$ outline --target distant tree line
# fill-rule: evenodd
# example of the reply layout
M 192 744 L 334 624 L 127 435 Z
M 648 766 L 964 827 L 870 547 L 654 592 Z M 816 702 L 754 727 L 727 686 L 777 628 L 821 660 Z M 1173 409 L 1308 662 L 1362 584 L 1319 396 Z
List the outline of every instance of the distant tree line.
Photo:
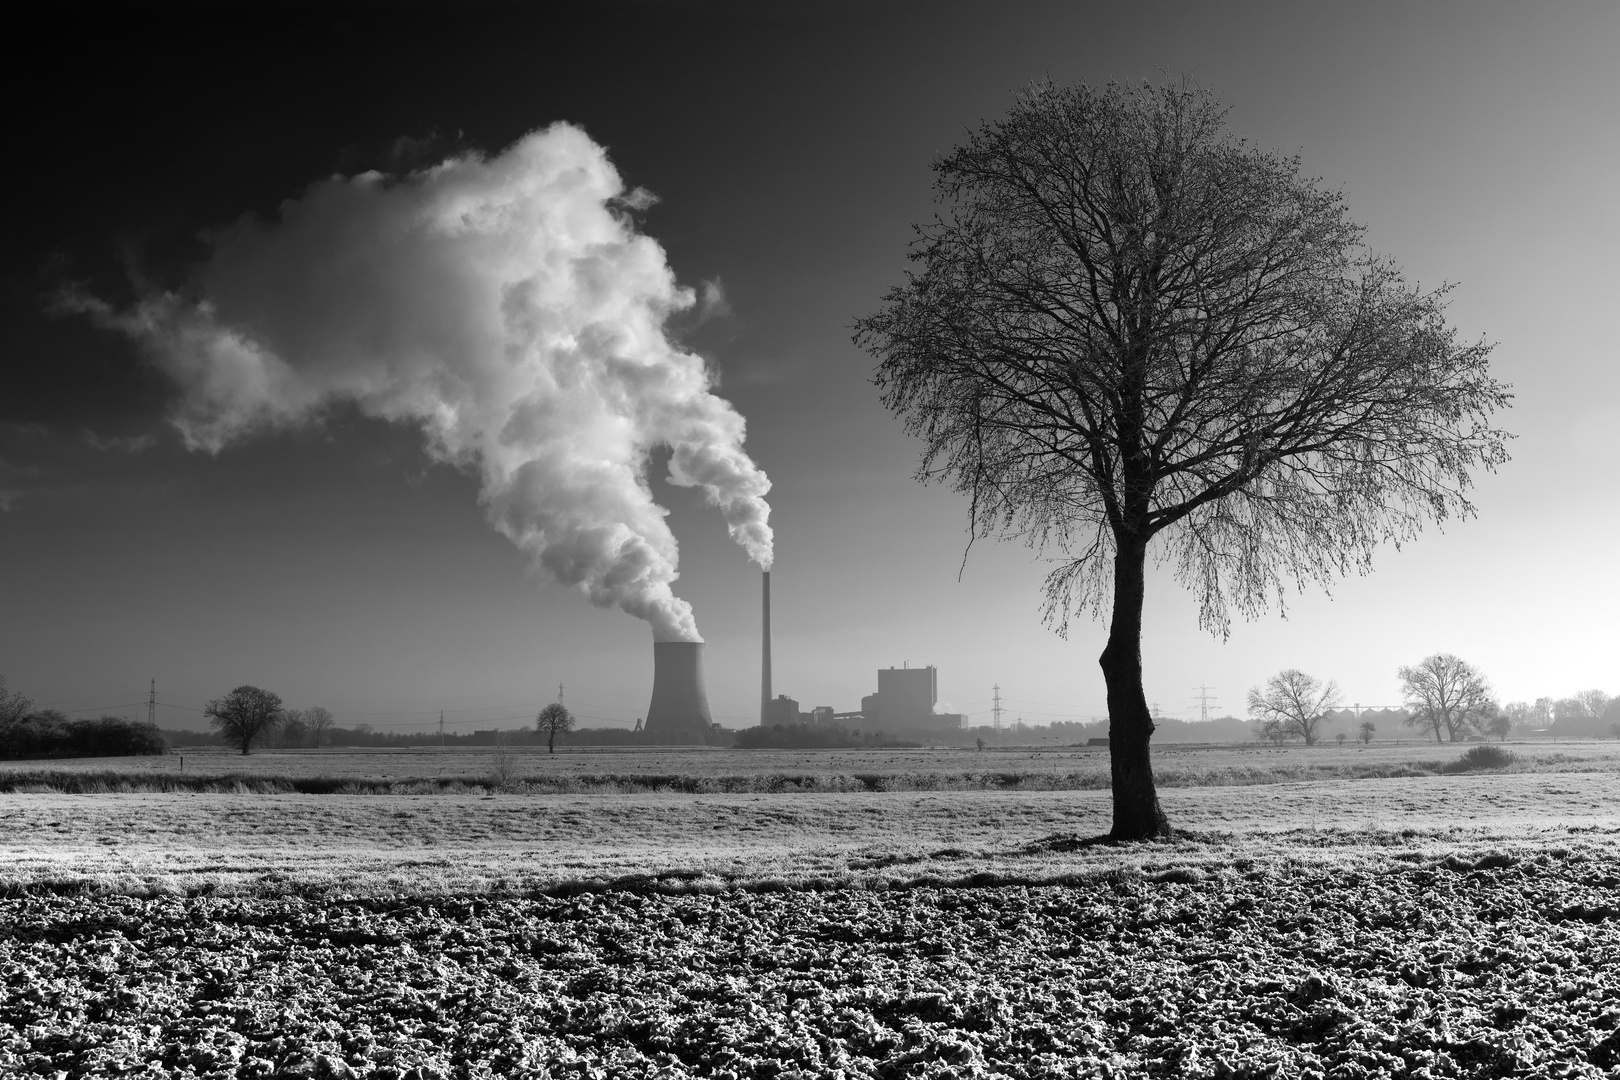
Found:
M 1499 704 L 1481 670 L 1450 653 L 1436 653 L 1413 665 L 1398 668 L 1405 708 L 1385 716 L 1433 736 L 1436 742 L 1476 741 L 1490 737 L 1503 740 L 1516 731 L 1525 736 L 1579 737 L 1620 736 L 1620 699 L 1598 690 L 1584 691 L 1565 699 L 1540 698 L 1534 703 L 1516 702 Z M 1372 713 L 1352 714 L 1339 708 L 1342 696 L 1335 685 L 1293 668 L 1288 668 L 1248 692 L 1248 710 L 1262 739 L 1281 744 L 1295 739 L 1314 746 L 1332 721 L 1355 715 L 1361 720 L 1357 737 L 1368 743 L 1378 729 Z M 1337 736 L 1342 744 L 1348 733 Z
M 167 743 L 154 724 L 118 716 L 104 716 L 93 719 L 74 719 L 56 709 L 35 709 L 33 702 L 18 691 L 8 690 L 4 676 L 0 676 L 0 758 L 85 757 L 147 755 L 166 753 Z

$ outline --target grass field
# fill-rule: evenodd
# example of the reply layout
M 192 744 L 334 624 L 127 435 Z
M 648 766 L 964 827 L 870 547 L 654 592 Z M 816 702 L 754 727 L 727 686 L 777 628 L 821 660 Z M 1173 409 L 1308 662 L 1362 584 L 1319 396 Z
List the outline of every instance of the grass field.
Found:
M 1517 748 L 1517 761 L 1505 770 L 1451 774 L 1459 749 L 1386 745 L 1369 748 L 1174 748 L 1157 756 L 1163 803 L 1174 825 L 1192 838 L 1144 849 L 1054 852 L 1048 838 L 1106 833 L 1110 811 L 1105 756 L 1097 751 L 575 751 L 558 755 L 456 750 L 188 754 L 183 774 L 175 757 L 10 764 L 0 772 L 0 800 L 0 887 L 25 888 L 76 882 L 133 893 L 206 889 L 248 893 L 324 887 L 359 892 L 560 888 L 652 877 L 719 887 L 755 883 L 849 885 L 989 874 L 1034 881 L 1141 859 L 1214 862 L 1284 850 L 1317 862 L 1353 849 L 1438 851 L 1450 845 L 1538 843 L 1548 834 L 1600 834 L 1620 829 L 1620 754 L 1611 742 Z M 288 782 L 315 784 L 316 794 L 291 791 Z M 490 776 L 503 761 L 509 772 L 500 786 Z
M 1522 746 L 1508 770 L 1450 773 L 1460 747 L 1166 749 L 1155 754 L 1175 841 L 1125 847 L 1087 844 L 1109 824 L 1099 751 L 519 752 L 508 757 L 458 751 L 186 754 L 186 774 L 204 790 L 156 791 L 174 758 L 5 766 L 0 822 L 0 1072 L 19 1075 L 428 1076 L 1601 1076 L 1620 1064 L 1620 759 L 1612 743 Z M 125 789 L 73 795 L 74 782 L 121 776 Z M 333 781 L 308 794 L 259 786 L 297 778 Z M 517 764 L 503 787 L 489 781 L 500 761 Z
M 538 793 L 575 790 L 684 788 L 690 790 L 901 790 L 934 787 L 1106 788 L 1109 756 L 1103 748 L 757 751 L 696 748 L 567 748 L 552 755 L 541 747 L 428 749 L 340 749 L 259 751 L 247 756 L 219 748 L 188 749 L 185 753 L 150 757 L 0 762 L 0 792 L 30 781 L 56 785 L 76 775 L 113 774 L 127 783 L 149 778 L 158 784 L 194 784 L 215 779 L 262 779 L 334 790 L 346 781 L 372 791 L 425 783 L 420 793 L 488 783 L 498 767 L 507 770 L 511 781 L 530 784 Z M 1457 763 L 1462 747 L 1409 741 L 1360 747 L 1168 746 L 1155 749 L 1155 771 L 1161 786 L 1230 786 L 1324 779 L 1376 778 L 1441 772 Z M 1507 744 L 1519 759 L 1509 772 L 1620 771 L 1620 742 L 1611 741 Z

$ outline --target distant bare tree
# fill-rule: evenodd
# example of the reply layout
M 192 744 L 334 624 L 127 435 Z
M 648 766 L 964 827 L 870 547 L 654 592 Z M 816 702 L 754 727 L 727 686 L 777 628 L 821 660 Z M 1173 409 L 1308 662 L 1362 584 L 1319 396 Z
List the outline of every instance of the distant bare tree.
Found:
M 304 720 L 312 735 L 313 744 L 317 749 L 320 745 L 323 734 L 332 728 L 334 721 L 333 714 L 326 708 L 319 706 L 314 706 L 303 711 Z
M 493 789 L 501 791 L 509 791 L 513 789 L 518 777 L 520 764 L 516 755 L 512 752 L 505 732 L 496 731 L 490 769 L 490 784 Z
M 1615 699 L 1605 692 L 1597 689 L 1592 689 L 1579 692 L 1574 696 L 1586 714 L 1594 723 L 1594 728 L 1603 719 L 1611 704 Z
M 1359 727 L 1359 737 L 1364 745 L 1369 745 L 1376 732 L 1377 728 L 1375 723 L 1371 721 L 1362 721 Z
M 1531 707 L 1531 720 L 1539 727 L 1545 727 L 1553 722 L 1554 716 L 1554 699 L 1544 696 L 1536 699 Z
M 232 744 L 240 746 L 242 755 L 248 755 L 254 741 L 270 734 L 281 721 L 283 706 L 279 695 L 248 685 L 236 687 L 223 698 L 209 701 L 204 711 L 212 726 Z
M 277 744 L 284 747 L 299 747 L 308 736 L 310 730 L 307 721 L 307 711 L 289 708 L 283 710 L 281 721 L 275 730 L 278 740 Z
M 1336 742 L 1342 747 L 1348 739 L 1348 736 L 1346 732 L 1340 731 L 1335 736 Z
M 1529 703 L 1521 701 L 1507 703 L 1501 708 L 1501 715 L 1506 718 L 1511 727 L 1527 727 L 1534 726 L 1534 709 Z
M 1330 681 L 1324 685 L 1320 680 L 1297 669 L 1287 669 L 1269 679 L 1263 691 L 1257 687 L 1248 692 L 1248 709 L 1250 716 L 1259 721 L 1263 732 L 1272 727 L 1285 738 L 1302 738 L 1308 746 L 1317 744 L 1325 713 L 1337 707 L 1340 701 L 1340 693 L 1336 684 Z
M 7 689 L 5 677 L 0 674 L 0 723 L 16 722 L 33 711 L 33 701 L 18 691 L 11 691 Z
M 1487 721 L 1486 728 L 1489 734 L 1496 736 L 1499 740 L 1504 741 L 1511 732 L 1515 724 L 1514 716 L 1505 709 L 1498 712 Z
M 554 754 L 554 742 L 557 734 L 573 730 L 575 719 L 561 703 L 553 703 L 545 706 L 537 716 L 536 727 L 537 733 L 546 736 L 548 741 L 548 752 Z
M 1393 263 L 1368 252 L 1341 196 L 1300 175 L 1300 159 L 1257 150 L 1227 132 L 1225 106 L 1185 80 L 1159 87 L 1031 85 L 1003 120 L 984 125 L 933 165 L 941 216 L 919 228 L 911 257 L 919 266 L 874 315 L 856 321 L 856 342 L 875 356 L 882 400 L 924 444 L 918 480 L 946 482 L 968 497 L 971 534 L 1018 538 L 1062 558 L 1046 583 L 1046 618 L 1061 629 L 1075 610 L 1110 613 L 1109 641 L 1099 659 L 1107 687 L 1114 839 L 1166 836 L 1148 751 L 1154 725 L 1143 690 L 1141 634 L 1149 542 L 1199 599 L 1201 625 L 1224 637 L 1232 609 L 1252 618 L 1282 594 L 1284 580 L 1325 582 L 1367 567 L 1384 541 L 1413 537 L 1427 520 L 1471 515 L 1470 472 L 1506 461 L 1505 434 L 1488 426 L 1489 413 L 1508 403 L 1507 387 L 1489 377 L 1487 344 L 1459 345 L 1444 316 L 1444 294 L 1408 286 Z
M 1398 668 L 1409 713 L 1407 724 L 1416 727 L 1428 727 L 1434 732 L 1437 742 L 1458 741 L 1463 736 L 1478 729 L 1495 711 L 1488 684 L 1481 673 L 1471 665 L 1451 654 L 1434 654 L 1414 666 Z

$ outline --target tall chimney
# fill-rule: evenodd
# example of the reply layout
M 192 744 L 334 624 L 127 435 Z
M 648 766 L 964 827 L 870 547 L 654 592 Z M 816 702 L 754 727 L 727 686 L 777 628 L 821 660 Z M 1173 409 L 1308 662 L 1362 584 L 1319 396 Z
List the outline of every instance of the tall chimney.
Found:
M 768 723 L 769 704 L 772 698 L 771 616 L 770 605 L 770 573 L 767 569 L 763 574 L 762 637 L 762 658 L 761 707 L 760 722 L 762 726 Z
M 650 741 L 661 743 L 704 743 L 708 741 L 712 718 L 707 700 L 702 668 L 702 643 L 682 641 L 654 642 L 654 684 L 645 724 Z

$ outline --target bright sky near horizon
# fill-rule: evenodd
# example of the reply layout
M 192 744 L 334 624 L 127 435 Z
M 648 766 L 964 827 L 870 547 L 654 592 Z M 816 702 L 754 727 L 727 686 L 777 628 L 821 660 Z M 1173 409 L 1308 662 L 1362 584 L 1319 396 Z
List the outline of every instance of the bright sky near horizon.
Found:
M 565 18 L 496 8 L 406 13 L 361 7 L 303 14 L 196 8 L 24 24 L 35 52 L 62 78 L 46 90 L 16 68 L 4 76 L 10 99 L 34 102 L 14 143 L 28 154 L 10 185 L 17 224 L 0 258 L 0 676 L 44 706 L 137 714 L 155 678 L 165 726 L 200 724 L 203 702 L 245 682 L 380 728 L 519 726 L 562 685 L 585 722 L 628 725 L 645 714 L 652 678 L 648 625 L 533 572 L 525 553 L 488 524 L 478 474 L 434 461 L 416 422 L 339 409 L 323 421 L 191 451 L 170 421 L 179 389 L 123 335 L 47 308 L 50 291 L 69 280 L 121 307 L 146 288 L 188 281 L 221 229 L 251 214 L 268 222 L 329 177 L 426 166 L 474 150 L 493 157 L 558 120 L 583 129 L 626 181 L 659 197 L 639 218 L 679 282 L 705 297 L 671 332 L 719 373 L 718 391 L 747 421 L 746 451 L 771 479 L 775 688 L 809 705 L 856 709 L 883 666 L 936 664 L 943 703 L 984 723 L 997 685 L 1012 720 L 1086 719 L 1103 715 L 1102 625 L 1081 617 L 1061 639 L 1039 620 L 1043 563 L 1019 544 L 966 543 L 964 500 L 912 480 L 918 449 L 881 405 L 849 327 L 903 277 L 910 225 L 931 215 L 929 162 L 981 122 L 998 117 L 1026 81 L 1156 81 L 1186 71 L 1231 105 L 1230 128 L 1261 146 L 1299 153 L 1416 283 L 1455 282 L 1449 317 L 1463 340 L 1492 340 L 1494 373 L 1514 386 L 1512 463 L 1475 481 L 1478 516 L 1379 555 L 1372 575 L 1301 593 L 1218 642 L 1198 629 L 1195 605 L 1164 572 L 1150 580 L 1144 646 L 1147 696 L 1168 716 L 1197 717 L 1202 686 L 1214 712 L 1240 714 L 1246 689 L 1289 666 L 1338 682 L 1348 703 L 1398 704 L 1397 667 L 1444 650 L 1480 666 L 1504 701 L 1620 688 L 1620 371 L 1612 328 L 1620 240 L 1620 7 L 1607 3 L 1469 4 L 803 4 L 761 14 L 744 5 L 583 5 Z M 737 727 L 757 719 L 759 573 L 700 492 L 653 481 L 680 553 L 675 592 L 696 611 L 716 720 Z

